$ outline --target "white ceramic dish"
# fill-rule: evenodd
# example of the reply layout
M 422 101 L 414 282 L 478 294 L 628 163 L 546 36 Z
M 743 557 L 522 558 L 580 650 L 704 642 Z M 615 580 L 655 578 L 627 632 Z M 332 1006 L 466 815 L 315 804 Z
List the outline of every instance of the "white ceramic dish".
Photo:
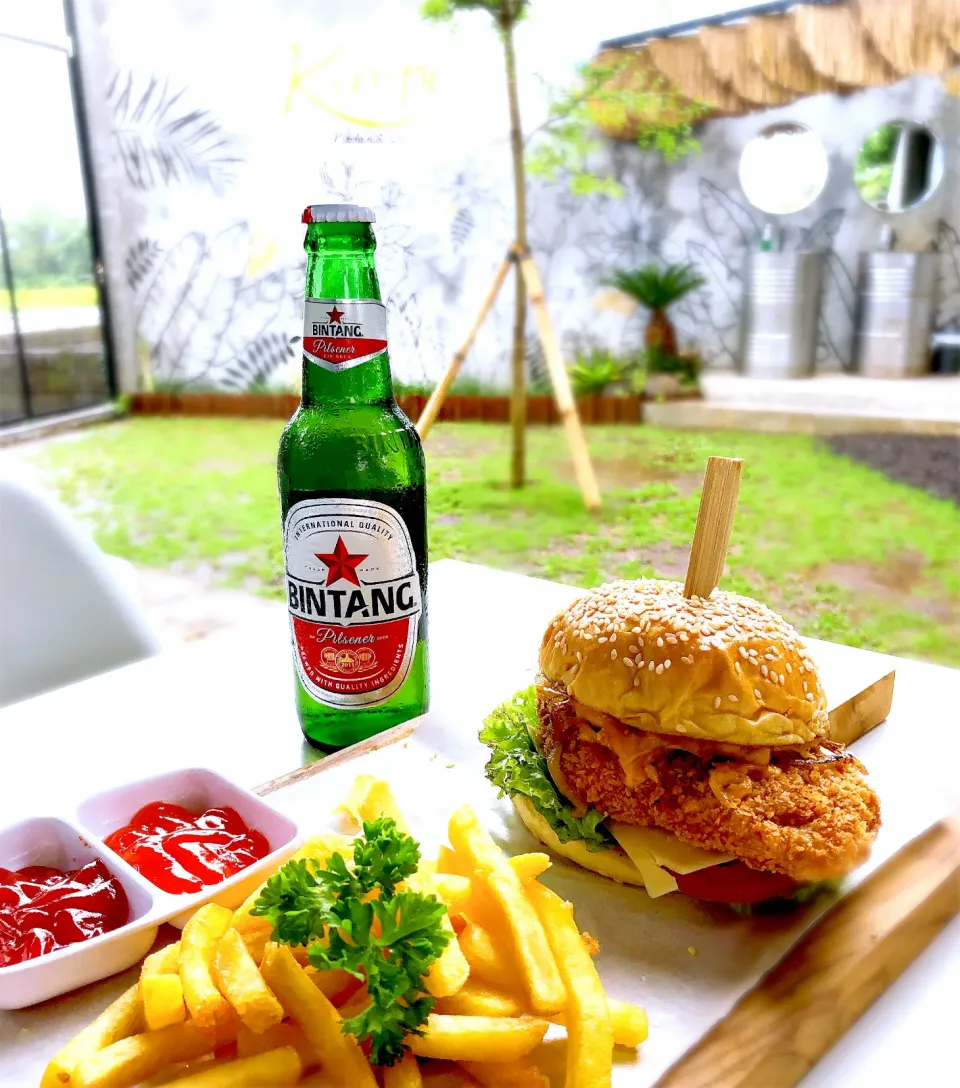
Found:
M 75 813 L 75 819 L 43 816 L 25 820 L 0 831 L 0 866 L 14 870 L 31 865 L 45 865 L 71 870 L 99 857 L 122 885 L 130 905 L 130 920 L 119 929 L 16 965 L 0 968 L 0 1010 L 24 1008 L 126 969 L 147 953 L 163 921 L 182 927 L 200 905 L 213 901 L 235 909 L 268 873 L 289 857 L 303 841 L 297 824 L 253 794 L 209 770 L 188 768 L 112 789 L 81 802 Z M 254 865 L 219 884 L 194 894 L 172 895 L 154 886 L 104 845 L 103 838 L 126 823 L 143 804 L 160 800 L 175 802 L 196 813 L 215 806 L 233 806 L 249 826 L 264 833 L 272 851 Z

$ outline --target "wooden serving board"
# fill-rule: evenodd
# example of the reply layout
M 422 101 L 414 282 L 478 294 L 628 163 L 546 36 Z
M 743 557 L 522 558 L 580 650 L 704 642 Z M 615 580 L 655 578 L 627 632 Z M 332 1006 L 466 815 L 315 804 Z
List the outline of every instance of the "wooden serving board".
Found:
M 955 821 L 942 821 L 914 840 L 826 914 L 748 995 L 656 1083 L 660 1088 L 793 1088 L 960 911 L 960 828 Z

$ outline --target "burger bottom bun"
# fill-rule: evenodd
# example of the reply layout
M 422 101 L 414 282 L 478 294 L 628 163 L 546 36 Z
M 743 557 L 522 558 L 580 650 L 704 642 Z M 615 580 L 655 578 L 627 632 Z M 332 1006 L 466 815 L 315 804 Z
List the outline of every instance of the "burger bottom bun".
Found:
M 548 822 L 535 808 L 526 797 L 516 795 L 511 799 L 521 820 L 532 835 L 552 851 L 582 867 L 623 884 L 645 887 L 642 875 L 626 856 L 613 848 L 605 848 L 598 851 L 590 851 L 582 840 L 572 840 L 565 843 L 561 842 Z

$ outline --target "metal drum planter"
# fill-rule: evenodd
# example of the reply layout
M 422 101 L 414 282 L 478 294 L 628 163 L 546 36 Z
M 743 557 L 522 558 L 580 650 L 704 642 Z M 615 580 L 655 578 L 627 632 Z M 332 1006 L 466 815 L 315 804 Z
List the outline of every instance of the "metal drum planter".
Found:
M 909 252 L 871 252 L 860 255 L 860 290 L 857 347 L 857 362 L 860 373 L 871 377 L 894 378 L 920 375 L 929 371 L 938 261 L 937 254 Z
M 747 376 L 762 378 L 795 378 L 812 375 L 815 365 L 823 263 L 823 252 L 758 252 L 751 254 L 748 272 L 742 357 L 742 369 Z

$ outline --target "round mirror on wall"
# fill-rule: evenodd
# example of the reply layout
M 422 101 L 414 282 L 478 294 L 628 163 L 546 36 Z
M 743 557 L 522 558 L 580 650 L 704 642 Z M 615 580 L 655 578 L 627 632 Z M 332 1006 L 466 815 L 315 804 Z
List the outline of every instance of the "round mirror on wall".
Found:
M 739 171 L 740 182 L 747 199 L 753 206 L 766 213 L 783 215 L 801 211 L 814 202 L 825 186 L 829 169 L 826 151 L 819 137 L 807 126 L 797 123 L 778 123 L 765 128 L 746 144 L 741 157 Z
M 929 198 L 941 182 L 944 172 L 944 154 L 942 142 L 927 128 L 917 123 L 896 120 L 881 125 L 866 137 L 857 156 L 854 168 L 854 182 L 862 199 L 874 209 L 891 213 L 901 213 L 917 207 Z

